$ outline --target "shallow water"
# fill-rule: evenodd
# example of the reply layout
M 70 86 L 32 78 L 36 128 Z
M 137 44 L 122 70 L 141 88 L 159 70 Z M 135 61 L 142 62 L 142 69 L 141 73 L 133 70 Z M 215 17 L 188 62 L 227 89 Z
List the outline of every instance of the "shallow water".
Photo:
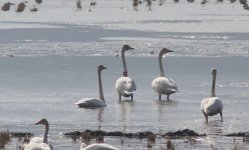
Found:
M 132 103 L 127 97 L 120 103 L 114 87 L 115 82 L 122 74 L 122 66 L 120 57 L 105 56 L 48 56 L 44 57 L 26 57 L 0 58 L 0 98 L 1 130 L 8 129 L 11 131 L 32 132 L 36 135 L 42 135 L 44 131 L 43 126 L 38 126 L 32 125 L 41 118 L 47 118 L 50 124 L 50 137 L 53 141 L 54 149 L 79 149 L 79 141 L 73 143 L 70 139 L 60 136 L 60 134 L 76 130 L 81 131 L 88 129 L 100 129 L 110 131 L 116 131 L 133 132 L 149 130 L 155 133 L 161 134 L 170 131 L 187 128 L 208 134 L 201 143 L 194 145 L 190 145 L 180 140 L 174 140 L 177 149 L 206 149 L 210 148 L 210 144 L 214 144 L 219 149 L 232 147 L 234 139 L 221 136 L 228 133 L 243 131 L 247 131 L 249 123 L 247 120 L 249 114 L 248 110 L 249 88 L 248 68 L 249 60 L 245 57 L 175 57 L 169 56 L 163 59 L 164 66 L 166 74 L 169 78 L 173 78 L 182 92 L 172 95 L 169 102 L 165 100 L 159 101 L 157 96 L 151 88 L 151 81 L 159 75 L 158 62 L 156 57 L 127 57 L 127 62 L 129 75 L 136 80 L 137 90 Z M 224 106 L 224 122 L 221 124 L 219 115 L 210 118 L 210 124 L 204 124 L 204 118 L 200 111 L 200 103 L 202 99 L 210 95 L 211 83 L 211 75 L 209 74 L 212 67 L 216 67 L 218 71 L 217 80 L 217 96 L 222 99 Z M 89 97 L 98 97 L 97 76 L 96 67 L 99 63 L 105 65 L 108 69 L 103 71 L 102 75 L 104 95 L 107 103 L 107 107 L 103 109 L 84 109 L 78 108 L 74 103 L 82 98 Z M 146 140 L 106 137 L 106 142 L 113 144 L 124 149 L 146 148 Z M 237 137 L 240 149 L 248 149 L 249 145 L 241 141 L 243 140 Z M 160 145 L 165 145 L 165 139 L 159 139 L 153 149 L 159 149 Z M 9 145 L 10 149 L 14 149 L 16 145 L 15 140 Z

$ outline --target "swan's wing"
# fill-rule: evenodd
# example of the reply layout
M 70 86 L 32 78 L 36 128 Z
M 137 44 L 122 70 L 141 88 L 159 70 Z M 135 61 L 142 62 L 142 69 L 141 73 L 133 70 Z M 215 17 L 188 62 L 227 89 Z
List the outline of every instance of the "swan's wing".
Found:
M 96 144 L 92 144 L 82 149 L 83 150 L 119 150 L 119 149 L 115 147 L 108 144 L 102 143 L 94 143 Z
M 43 138 L 39 137 L 33 137 L 30 141 L 29 143 L 43 143 Z
M 24 150 L 54 150 L 52 149 L 51 149 L 49 145 L 45 143 L 29 143 L 28 145 L 24 146 Z
M 215 115 L 220 112 L 221 112 L 223 108 L 223 104 L 219 98 L 217 97 L 208 97 L 210 98 L 206 98 L 202 100 L 201 105 L 201 110 L 207 114 L 210 115 L 210 116 Z
M 76 103 L 74 103 L 80 107 L 86 107 L 84 108 L 89 107 L 106 107 L 106 106 L 105 102 L 99 99 L 93 98 L 84 98 L 80 100 Z
M 136 90 L 136 86 L 135 82 L 132 78 L 128 78 L 127 80 L 126 87 L 126 91 L 132 93 L 134 93 Z
M 121 93 L 129 94 L 133 94 L 136 90 L 136 86 L 135 82 L 132 78 L 128 77 L 122 77 L 118 79 L 116 83 L 116 90 Z
M 156 92 L 161 93 L 171 94 L 179 91 L 177 86 L 174 81 L 165 77 L 158 77 L 152 81 L 152 87 Z
M 169 79 L 169 83 L 170 81 L 169 85 L 170 85 L 172 90 L 175 90 L 175 92 L 180 92 L 178 88 L 178 87 L 173 79 Z

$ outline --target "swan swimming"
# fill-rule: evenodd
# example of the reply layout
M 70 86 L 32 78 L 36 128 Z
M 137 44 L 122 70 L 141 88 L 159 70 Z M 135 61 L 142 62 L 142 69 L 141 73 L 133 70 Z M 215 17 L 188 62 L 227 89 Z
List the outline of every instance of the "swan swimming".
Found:
M 212 116 L 217 114 L 220 113 L 221 118 L 221 122 L 223 122 L 223 114 L 222 116 L 223 105 L 222 101 L 217 97 L 216 98 L 215 91 L 215 86 L 217 70 L 214 68 L 212 68 L 211 73 L 213 77 L 212 85 L 211 96 L 211 97 L 203 99 L 201 102 L 201 110 L 205 117 L 207 124 L 208 122 L 208 116 Z
M 126 51 L 134 49 L 135 48 L 133 48 L 128 45 L 124 45 L 122 48 L 121 52 L 123 67 L 123 76 L 119 78 L 116 82 L 116 90 L 118 93 L 119 97 L 119 101 L 121 101 L 121 96 L 127 97 L 131 97 L 131 100 L 133 100 L 133 94 L 134 94 L 136 90 L 136 86 L 135 82 L 132 78 L 128 77 L 128 72 L 125 59 L 125 53 Z
M 164 48 L 160 51 L 159 56 L 159 62 L 160 76 L 156 78 L 152 81 L 152 87 L 157 94 L 158 92 L 159 98 L 160 101 L 161 99 L 161 95 L 163 94 L 167 95 L 167 100 L 169 100 L 169 96 L 174 93 L 179 92 L 178 88 L 175 82 L 171 79 L 169 79 L 164 76 L 164 72 L 162 62 L 162 58 L 165 53 L 173 52 L 173 51 L 166 48 Z
M 36 125 L 40 124 L 41 125 L 45 125 L 45 131 L 44 136 L 43 138 L 37 137 L 32 138 L 29 143 L 30 144 L 25 144 L 23 145 L 24 149 L 25 150 L 53 150 L 53 146 L 50 144 L 48 144 L 48 137 L 47 139 L 49 129 L 49 125 L 47 119 L 44 118 L 42 119 L 35 124 Z
M 97 68 L 98 75 L 99 91 L 99 98 L 84 98 L 80 100 L 76 103 L 74 104 L 76 104 L 80 107 L 87 108 L 102 107 L 106 107 L 107 106 L 105 102 L 103 91 L 102 85 L 101 74 L 102 70 L 107 69 L 105 66 L 101 65 L 100 64 Z

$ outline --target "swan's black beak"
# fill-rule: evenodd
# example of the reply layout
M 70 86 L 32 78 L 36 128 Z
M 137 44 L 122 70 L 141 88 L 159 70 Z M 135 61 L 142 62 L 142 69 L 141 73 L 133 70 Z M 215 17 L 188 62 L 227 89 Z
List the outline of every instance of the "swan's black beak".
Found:
M 35 124 L 35 125 L 42 124 L 48 123 L 47 122 L 47 120 L 44 118 L 42 119 L 36 123 Z
M 41 121 L 37 121 L 39 122 L 35 123 L 35 125 L 41 124 Z
M 127 50 L 133 50 L 135 49 L 131 47 Z
M 173 50 L 169 50 L 168 48 L 168 52 L 175 52 Z

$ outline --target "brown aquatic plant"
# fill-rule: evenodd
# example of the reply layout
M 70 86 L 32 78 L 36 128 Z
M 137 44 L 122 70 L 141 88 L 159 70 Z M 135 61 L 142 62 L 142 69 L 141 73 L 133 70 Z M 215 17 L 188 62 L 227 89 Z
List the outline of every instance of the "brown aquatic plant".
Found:
M 91 141 L 92 139 L 91 131 L 90 133 L 87 129 L 86 131 L 82 132 L 80 136 L 82 142 L 88 145 Z
M 38 11 L 38 7 L 37 9 L 34 5 L 34 7 L 30 9 L 30 12 L 37 12 Z
M 42 0 L 35 0 L 37 4 L 41 4 L 42 2 Z
M 152 10 L 151 5 L 152 7 L 152 1 L 150 0 L 146 0 L 148 9 L 149 10 L 151 11 Z
M 96 1 L 91 1 L 90 4 L 90 6 L 95 6 L 97 4 Z
M 104 141 L 104 136 L 102 135 L 98 135 L 96 138 L 96 142 L 99 143 L 103 143 Z
M 1 131 L 0 134 L 0 149 L 4 149 L 5 145 L 9 143 L 11 139 L 11 136 L 8 130 L 6 131 Z
M 20 2 L 22 3 L 19 3 L 17 7 L 16 12 L 23 12 L 26 7 L 26 6 L 24 2 Z
M 139 5 L 138 0 L 133 0 L 133 5 L 134 11 L 138 11 L 138 3 Z
M 156 140 L 156 135 L 155 134 L 151 134 L 147 136 L 147 139 L 149 143 L 153 143 L 154 144 Z
M 4 11 L 9 11 L 10 10 L 10 6 L 13 5 L 12 3 L 8 2 L 7 3 L 3 3 L 5 4 L 0 8 Z
M 82 9 L 81 0 L 77 0 L 76 2 L 76 6 L 78 10 L 81 10 Z
M 175 148 L 173 143 L 171 139 L 167 139 L 166 146 L 167 144 L 167 150 L 174 150 Z

